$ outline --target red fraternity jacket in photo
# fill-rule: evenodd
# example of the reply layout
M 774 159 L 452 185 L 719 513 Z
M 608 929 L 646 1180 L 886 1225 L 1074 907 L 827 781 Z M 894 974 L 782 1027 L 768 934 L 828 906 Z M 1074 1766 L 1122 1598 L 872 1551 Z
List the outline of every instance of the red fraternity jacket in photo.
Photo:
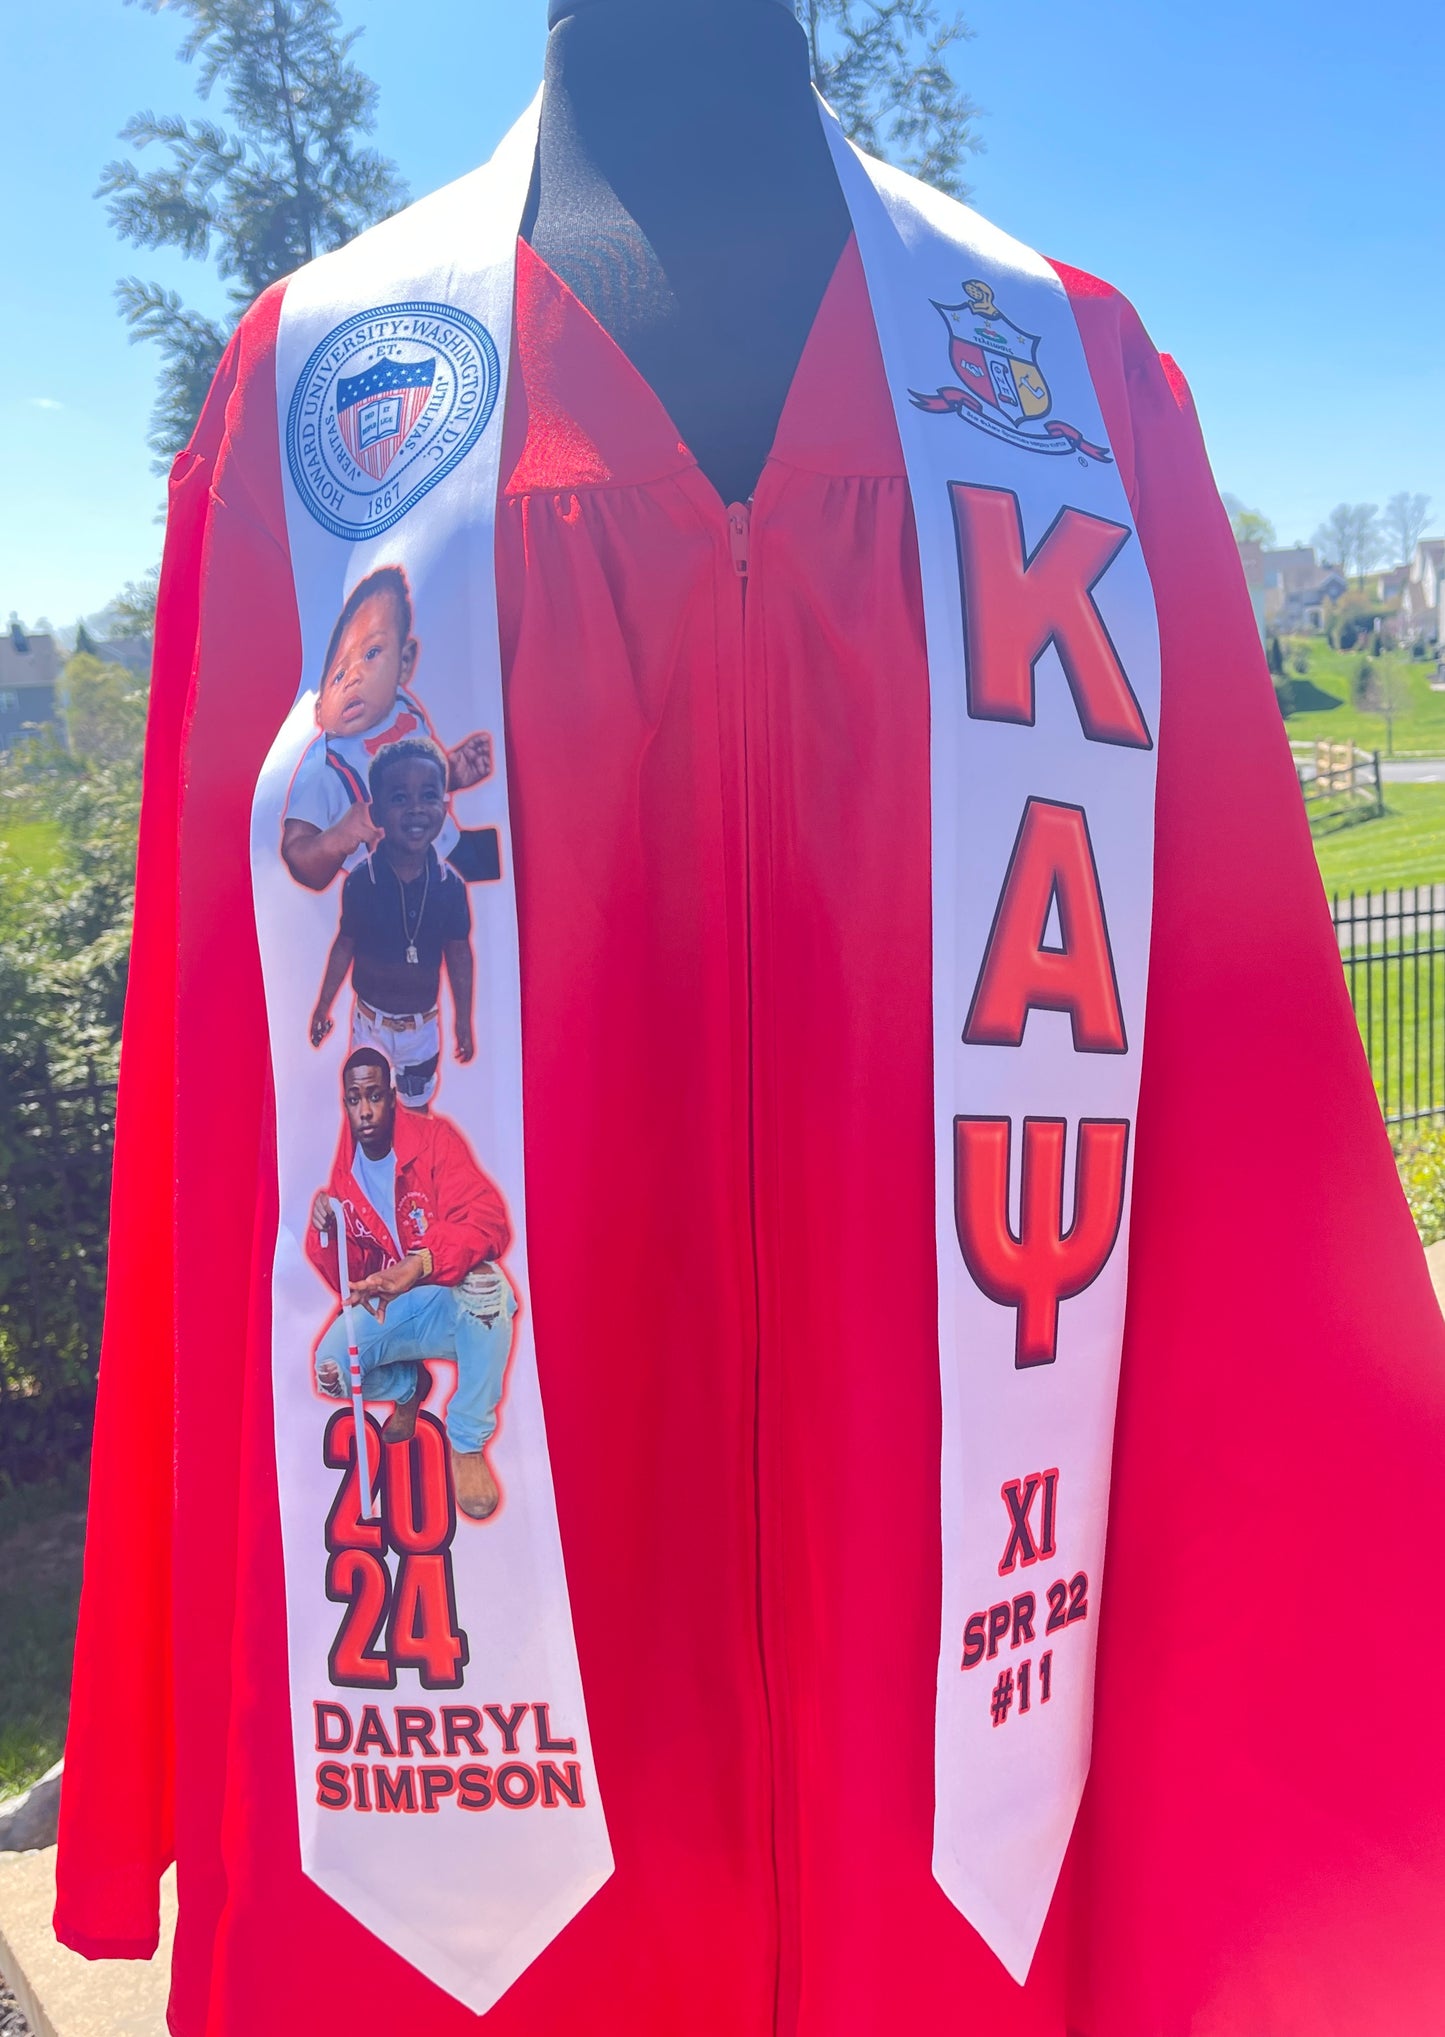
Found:
M 396 1159 L 396 1240 L 404 1253 L 426 1249 L 432 1254 L 434 1285 L 454 1286 L 479 1264 L 503 1256 L 510 1242 L 510 1226 L 500 1191 L 478 1166 L 459 1130 L 443 1118 L 396 1108 L 392 1144 Z M 372 1207 L 352 1174 L 353 1138 L 344 1128 L 329 1177 L 328 1192 L 347 1212 L 348 1272 L 353 1284 L 397 1261 L 393 1242 L 371 1219 Z M 306 1232 L 306 1255 L 334 1291 L 340 1293 L 335 1231 L 323 1235 L 312 1226 Z M 374 1212 L 384 1225 L 390 1212 Z
M 857 255 L 849 248 L 820 311 L 744 530 L 737 529 L 648 386 L 556 278 L 522 247 L 498 548 L 521 971 L 531 1304 L 573 1618 L 617 1872 L 484 2019 L 491 2037 L 1395 2037 L 1445 2020 L 1445 1766 L 1439 1752 L 1445 1628 L 1435 1615 L 1445 1502 L 1445 1335 L 1368 1075 L 1236 551 L 1184 384 L 1113 289 L 1060 267 L 1143 545 L 1163 635 L 1154 929 L 1094 1752 L 1085 1803 L 1027 1984 L 1012 1981 L 930 1874 L 939 1591 L 939 1397 L 932 1125 L 928 690 L 912 507 Z M 156 1944 L 158 1877 L 176 1859 L 181 1897 L 170 2018 L 176 2036 L 350 2037 L 371 2023 L 415 2037 L 474 2037 L 478 2020 L 345 1914 L 299 1871 L 272 1427 L 268 1279 L 277 1224 L 273 1113 L 247 850 L 253 785 L 297 688 L 299 648 L 282 513 L 274 365 L 280 285 L 242 323 L 171 485 L 118 1127 L 111 1280 L 59 1858 L 58 1935 L 89 1956 L 146 1957 Z M 214 1260 L 216 1207 L 250 1224 L 250 1279 Z M 214 1079 L 226 1069 L 228 1134 L 215 1136 Z

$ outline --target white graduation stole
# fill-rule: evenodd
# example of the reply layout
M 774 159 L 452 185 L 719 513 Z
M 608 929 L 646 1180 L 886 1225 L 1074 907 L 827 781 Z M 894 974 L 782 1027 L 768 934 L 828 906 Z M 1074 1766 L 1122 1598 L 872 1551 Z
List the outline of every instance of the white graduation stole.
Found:
M 487 166 L 298 272 L 284 294 L 277 359 L 286 510 L 303 648 L 303 684 L 255 791 L 252 865 L 277 1095 L 280 1222 L 273 1272 L 273 1358 L 297 1790 L 304 1871 L 349 1912 L 472 2010 L 487 2010 L 611 1874 L 602 1788 L 592 1760 L 553 1498 L 528 1307 L 518 956 L 494 571 L 494 531 L 512 330 L 515 244 L 534 160 L 535 103 Z M 1115 1402 L 1126 1294 L 1129 1199 L 1150 933 L 1159 655 L 1152 590 L 1069 304 L 1049 266 L 967 209 L 856 152 L 821 108 L 857 237 L 905 453 L 920 545 L 931 688 L 936 1145 L 944 1579 L 936 1725 L 935 1876 L 1016 1979 L 1028 1973 L 1087 1773 Z M 514 1240 L 504 1263 L 521 1300 L 493 1462 L 506 1502 L 485 1524 L 455 1515 L 440 1424 L 450 1368 L 412 1444 L 379 1445 L 384 1406 L 367 1409 L 381 1526 L 364 1519 L 352 1412 L 315 1391 L 311 1357 L 334 1302 L 302 1248 L 339 1134 L 346 1017 L 316 1052 L 306 1042 L 309 1015 L 338 916 L 341 880 L 315 893 L 290 876 L 278 848 L 293 781 L 316 736 L 316 688 L 334 624 L 351 590 L 387 565 L 405 572 L 424 657 L 410 685 L 441 745 L 489 729 L 496 763 L 486 783 L 452 797 L 458 826 L 496 829 L 501 877 L 472 888 L 477 1054 L 467 1067 L 450 1061 L 445 1010 L 437 1114 L 451 1121 L 509 1204 Z

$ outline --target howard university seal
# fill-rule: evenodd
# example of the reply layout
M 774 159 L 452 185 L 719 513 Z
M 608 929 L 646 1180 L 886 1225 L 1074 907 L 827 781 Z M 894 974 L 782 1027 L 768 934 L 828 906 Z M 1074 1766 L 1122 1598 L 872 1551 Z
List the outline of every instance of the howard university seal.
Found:
M 411 301 L 356 315 L 337 327 L 315 348 L 298 380 L 287 415 L 286 454 L 294 486 L 311 515 L 333 535 L 354 542 L 384 533 L 467 455 L 487 425 L 496 403 L 501 378 L 496 348 L 486 328 L 470 314 L 440 304 Z

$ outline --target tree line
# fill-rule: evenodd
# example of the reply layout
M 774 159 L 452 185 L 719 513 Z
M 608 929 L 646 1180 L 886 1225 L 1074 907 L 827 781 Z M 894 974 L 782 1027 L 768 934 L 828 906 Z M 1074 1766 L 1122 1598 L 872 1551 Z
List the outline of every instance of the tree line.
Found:
M 38 731 L 0 758 L 0 834 L 31 845 L 7 855 L 0 893 L 0 1486 L 49 1475 L 83 1452 L 88 1437 L 104 1289 L 111 1115 L 128 960 L 148 681 L 101 659 L 82 623 L 64 678 L 63 726 Z M 270 284 L 399 207 L 408 194 L 396 166 L 370 145 L 378 90 L 353 59 L 357 32 L 344 29 L 334 0 L 138 0 L 145 11 L 180 13 L 188 25 L 179 58 L 195 68 L 198 94 L 221 118 L 137 113 L 120 135 L 133 153 L 106 165 L 98 188 L 119 237 L 139 249 L 173 248 L 212 267 L 227 288 L 225 315 L 212 319 L 163 286 L 132 275 L 118 285 L 118 305 L 134 339 L 154 342 L 161 360 L 149 441 L 160 468 L 187 442 L 225 345 L 243 311 Z M 795 0 L 818 82 L 855 140 L 961 195 L 963 163 L 977 145 L 973 109 L 949 67 L 967 26 L 926 0 Z M 156 574 L 124 590 L 105 613 L 107 634 L 153 634 Z
M 1336 569 L 1348 579 L 1360 577 L 1379 566 L 1408 566 L 1431 521 L 1431 497 L 1401 490 L 1384 505 L 1339 503 L 1316 529 L 1310 542 L 1324 566 Z M 1276 546 L 1276 528 L 1267 516 L 1242 504 L 1235 496 L 1224 497 L 1237 541 Z
M 66 665 L 63 727 L 42 727 L 0 757 L 0 843 L 6 844 L 0 895 L 0 1488 L 53 1474 L 84 1452 L 88 1438 L 105 1282 L 113 1097 L 131 940 L 133 881 L 148 689 L 147 678 L 81 649 Z M 153 590 L 130 588 L 110 612 L 111 633 L 148 631 Z
M 351 57 L 360 30 L 344 30 L 334 0 L 139 0 L 147 12 L 180 14 L 190 23 L 178 56 L 195 70 L 198 97 L 221 104 L 224 120 L 137 112 L 118 137 L 137 153 L 105 165 L 98 190 L 117 235 L 139 249 L 173 248 L 191 259 L 210 261 L 228 290 L 225 316 L 212 318 L 187 305 L 177 291 L 132 275 L 117 284 L 118 307 L 135 340 L 154 342 L 160 353 L 159 390 L 148 439 L 161 472 L 189 438 L 224 347 L 244 310 L 271 284 L 401 207 L 408 193 L 396 165 L 366 142 L 375 122 L 379 90 Z M 961 166 L 978 147 L 976 109 L 952 73 L 952 53 L 971 34 L 961 15 L 944 15 L 932 0 L 793 0 L 808 42 L 816 82 L 855 141 L 957 196 L 967 195 Z M 151 150 L 162 158 L 154 168 L 135 160 Z

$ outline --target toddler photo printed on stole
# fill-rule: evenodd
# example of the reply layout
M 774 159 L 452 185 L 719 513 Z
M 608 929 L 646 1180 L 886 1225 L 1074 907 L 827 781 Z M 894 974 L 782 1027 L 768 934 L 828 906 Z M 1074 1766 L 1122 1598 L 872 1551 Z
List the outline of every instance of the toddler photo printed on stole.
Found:
M 333 1029 L 332 1006 L 348 973 L 353 986 L 350 1046 L 372 1045 L 387 1055 L 400 1101 L 411 1110 L 427 1107 L 437 1090 L 440 1060 L 440 976 L 444 965 L 453 1004 L 456 1060 L 466 1064 L 474 1055 L 471 914 L 465 885 L 451 866 L 439 860 L 435 846 L 447 820 L 446 761 L 434 742 L 407 737 L 383 748 L 369 767 L 369 815 L 380 836 L 344 881 L 339 929 L 331 948 L 310 1027 L 311 1044 L 318 1047 Z
M 315 1047 L 333 1032 L 332 1007 L 348 974 L 353 988 L 348 1045 L 374 1044 L 386 1054 L 402 1104 L 425 1110 L 437 1092 L 441 1060 L 440 978 L 444 966 L 453 1003 L 456 1059 L 466 1063 L 474 1056 L 471 917 L 465 884 L 500 876 L 496 829 L 460 831 L 450 809 L 450 794 L 485 783 L 494 768 L 491 734 L 473 731 L 449 751 L 439 743 L 413 682 L 420 655 L 409 582 L 402 566 L 388 563 L 367 574 L 350 593 L 333 627 L 316 692 L 317 733 L 296 766 L 284 811 L 280 851 L 293 880 L 310 890 L 325 891 L 345 869 L 340 927 L 331 949 L 308 1031 Z

